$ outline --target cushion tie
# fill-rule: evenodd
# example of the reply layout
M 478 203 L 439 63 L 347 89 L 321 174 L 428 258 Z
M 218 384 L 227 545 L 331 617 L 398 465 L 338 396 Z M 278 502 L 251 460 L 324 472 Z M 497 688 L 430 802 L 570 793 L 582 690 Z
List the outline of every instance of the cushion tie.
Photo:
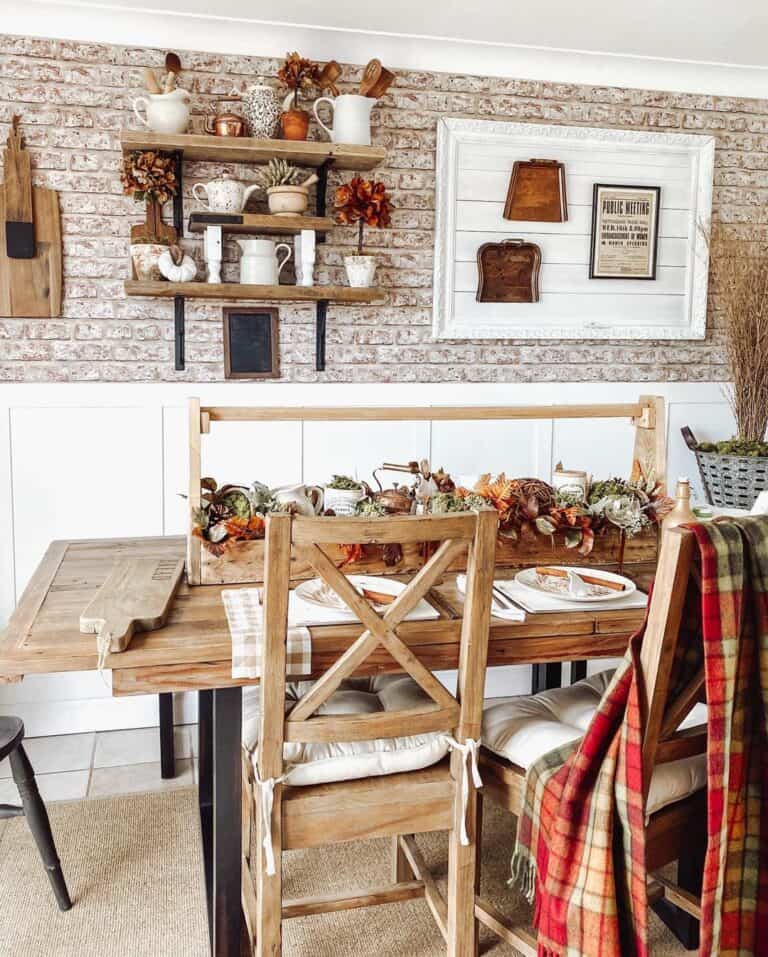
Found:
M 274 802 L 274 790 L 276 785 L 285 782 L 287 775 L 263 780 L 259 777 L 258 771 L 255 770 L 256 784 L 259 790 L 259 803 L 264 834 L 262 845 L 265 853 L 266 867 L 266 875 L 271 876 L 276 873 L 275 859 L 271 831 L 272 818 Z
M 466 846 L 470 844 L 467 827 L 467 818 L 469 807 L 469 796 L 470 776 L 475 789 L 481 788 L 483 784 L 479 771 L 478 760 L 480 741 L 468 737 L 462 745 L 449 735 L 442 736 L 451 750 L 456 750 L 462 754 L 462 777 L 461 784 L 462 806 L 460 841 L 461 845 Z

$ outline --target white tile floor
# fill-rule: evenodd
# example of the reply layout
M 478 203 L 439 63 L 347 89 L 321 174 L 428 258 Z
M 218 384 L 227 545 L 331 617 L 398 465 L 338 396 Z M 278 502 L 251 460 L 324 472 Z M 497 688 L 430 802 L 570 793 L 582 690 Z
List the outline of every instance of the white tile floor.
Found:
M 160 768 L 159 732 L 156 727 L 25 739 L 25 747 L 35 772 L 41 795 L 45 801 L 68 800 L 153 790 L 162 790 L 193 786 L 197 780 L 197 725 L 175 727 L 176 777 L 162 780 Z M 0 763 L 0 803 L 18 803 L 18 795 L 7 759 Z

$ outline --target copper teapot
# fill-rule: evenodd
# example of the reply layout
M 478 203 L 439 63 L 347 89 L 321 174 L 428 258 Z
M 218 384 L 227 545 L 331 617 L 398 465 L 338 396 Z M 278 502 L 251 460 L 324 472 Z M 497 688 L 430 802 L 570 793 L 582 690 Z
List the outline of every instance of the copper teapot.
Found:
M 240 116 L 232 112 L 224 112 L 215 115 L 215 117 L 207 117 L 205 123 L 205 129 L 206 133 L 217 136 L 236 137 L 243 137 L 247 135 L 246 125 L 244 119 Z
M 385 463 L 380 467 L 374 470 L 373 477 L 379 487 L 379 491 L 373 493 L 373 500 L 381 504 L 388 512 L 395 514 L 408 514 L 412 511 L 414 503 L 414 495 L 413 490 L 404 485 L 394 484 L 392 488 L 384 489 L 377 473 L 381 471 L 391 471 L 404 472 L 413 476 L 419 476 L 421 472 L 420 464 L 414 461 L 403 465 L 389 463 Z

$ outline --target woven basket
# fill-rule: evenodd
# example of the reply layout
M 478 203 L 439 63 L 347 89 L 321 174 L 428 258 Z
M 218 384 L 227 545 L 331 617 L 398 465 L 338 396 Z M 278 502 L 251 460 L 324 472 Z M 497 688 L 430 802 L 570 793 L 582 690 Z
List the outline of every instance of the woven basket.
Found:
M 759 493 L 768 488 L 768 457 L 724 455 L 713 452 L 695 452 L 707 499 L 712 506 L 751 509 Z

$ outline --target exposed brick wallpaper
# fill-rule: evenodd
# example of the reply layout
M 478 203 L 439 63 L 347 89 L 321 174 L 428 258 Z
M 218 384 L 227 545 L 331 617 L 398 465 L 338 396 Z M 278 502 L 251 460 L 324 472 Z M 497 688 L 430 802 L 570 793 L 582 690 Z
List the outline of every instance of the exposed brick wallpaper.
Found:
M 725 378 L 716 302 L 711 302 L 706 342 L 596 342 L 434 341 L 431 336 L 431 295 L 434 200 L 435 127 L 439 115 L 456 115 L 538 122 L 709 132 L 717 137 L 714 203 L 723 221 L 740 224 L 746 238 L 768 242 L 768 101 L 405 71 L 373 112 L 374 141 L 388 149 L 388 163 L 376 174 L 390 186 L 396 206 L 391 230 L 369 234 L 367 242 L 379 255 L 378 281 L 389 290 L 385 306 L 329 308 L 326 373 L 314 372 L 314 308 L 299 304 L 281 305 L 280 342 L 283 378 L 288 381 L 469 381 L 716 380 Z M 64 241 L 65 301 L 61 320 L 0 319 L 0 381 L 206 381 L 223 379 L 220 305 L 187 301 L 187 371 L 173 372 L 173 302 L 123 298 L 122 283 L 128 275 L 129 225 L 142 219 L 141 208 L 120 193 L 118 140 L 121 127 L 136 127 L 130 100 L 142 91 L 141 67 L 162 65 L 164 51 L 0 35 L 0 138 L 4 142 L 11 111 L 20 110 L 38 184 L 60 190 Z M 242 90 L 258 76 L 274 77 L 277 60 L 202 52 L 183 52 L 183 86 L 192 92 L 195 130 L 221 97 Z M 336 228 L 319 251 L 317 282 L 344 282 L 342 256 L 354 242 L 354 229 Z M 214 164 L 186 163 L 185 187 L 223 172 Z M 230 243 L 225 254 L 225 279 L 237 279 L 237 249 Z M 346 66 L 343 79 L 357 82 L 361 68 Z M 184 242 L 200 261 L 198 237 Z M 238 177 L 248 180 L 249 167 L 238 167 Z

